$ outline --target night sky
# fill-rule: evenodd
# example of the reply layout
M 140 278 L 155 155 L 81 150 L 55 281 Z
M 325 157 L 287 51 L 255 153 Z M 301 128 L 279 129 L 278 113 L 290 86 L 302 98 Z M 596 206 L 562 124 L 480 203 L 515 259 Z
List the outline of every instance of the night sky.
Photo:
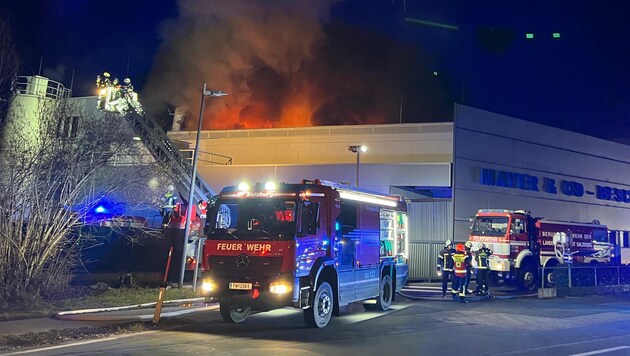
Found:
M 20 75 L 38 74 L 42 62 L 41 74 L 70 86 L 74 72 L 73 95 L 93 95 L 95 76 L 105 70 L 122 79 L 128 73 L 141 93 L 141 102 L 157 117 L 165 116 L 167 106 L 181 106 L 197 113 L 201 86 L 206 82 L 210 88 L 228 91 L 229 96 L 207 101 L 204 128 L 273 127 L 366 123 L 431 122 L 452 120 L 453 102 L 604 138 L 630 141 L 630 131 L 626 123 L 630 115 L 630 27 L 626 24 L 630 1 L 506 1 L 384 0 L 252 1 L 176 0 L 143 1 L 24 0 L 4 2 L 0 7 L 1 14 L 9 21 L 21 60 Z M 196 113 L 184 124 L 184 128 L 195 128 Z

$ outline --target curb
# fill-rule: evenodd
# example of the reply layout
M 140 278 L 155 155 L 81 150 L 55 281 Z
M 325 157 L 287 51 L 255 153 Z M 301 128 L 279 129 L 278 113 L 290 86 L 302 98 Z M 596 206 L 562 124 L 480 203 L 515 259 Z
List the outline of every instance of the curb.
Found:
M 63 320 L 99 321 L 114 320 L 143 320 L 152 318 L 153 314 L 148 315 L 128 316 L 105 316 L 102 314 L 99 317 L 97 314 L 102 313 L 129 310 L 133 310 L 154 307 L 158 302 L 147 303 L 125 306 L 88 309 L 83 309 L 59 312 L 54 315 L 53 318 Z M 174 316 L 186 314 L 198 311 L 209 310 L 219 307 L 216 305 L 200 307 L 199 308 L 189 309 L 180 311 L 161 313 L 162 317 Z M 202 302 L 206 299 L 202 297 L 198 298 L 183 299 L 164 301 L 164 305 L 170 304 Z
M 444 302 L 452 302 L 452 299 L 450 297 L 446 298 L 442 298 L 438 296 L 434 297 L 414 296 L 404 293 L 398 291 L 398 294 L 406 298 L 413 300 L 441 301 Z M 517 299 L 524 298 L 537 297 L 537 294 L 529 294 L 525 295 L 513 295 L 497 296 L 495 295 L 492 299 L 502 300 Z M 477 301 L 492 300 L 485 297 L 473 296 L 475 297 L 466 297 L 467 300 L 473 301 Z

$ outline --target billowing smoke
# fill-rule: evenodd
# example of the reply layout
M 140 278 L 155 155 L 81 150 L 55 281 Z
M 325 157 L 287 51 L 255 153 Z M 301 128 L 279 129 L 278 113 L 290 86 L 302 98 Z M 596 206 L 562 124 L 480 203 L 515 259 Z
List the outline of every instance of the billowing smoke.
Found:
M 228 96 L 206 99 L 204 129 L 280 127 L 366 123 L 383 123 L 449 120 L 450 106 L 442 84 L 428 68 L 426 57 L 415 48 L 403 46 L 377 33 L 368 33 L 330 18 L 330 10 L 339 0 L 298 1 L 292 0 L 257 1 L 253 0 L 219 1 L 215 0 L 179 0 L 179 17 L 164 24 L 162 29 L 163 43 L 143 94 L 147 107 L 154 108 L 161 102 L 188 109 L 191 113 L 183 123 L 182 130 L 196 129 L 203 82 L 208 83 L 208 89 L 228 91 Z

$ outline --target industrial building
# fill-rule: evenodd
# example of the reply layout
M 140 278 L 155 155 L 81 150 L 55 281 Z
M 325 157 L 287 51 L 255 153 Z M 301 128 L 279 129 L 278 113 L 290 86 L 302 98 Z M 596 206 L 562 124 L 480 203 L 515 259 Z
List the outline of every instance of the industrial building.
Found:
M 630 258 L 624 254 L 630 246 L 630 147 L 620 144 L 461 105 L 455 105 L 453 122 L 308 127 L 261 129 L 203 130 L 200 136 L 197 173 L 216 191 L 227 185 L 272 180 L 290 183 L 317 178 L 359 186 L 364 189 L 405 196 L 409 201 L 409 253 L 410 275 L 412 279 L 435 279 L 435 265 L 437 253 L 447 239 L 458 241 L 467 240 L 470 219 L 478 209 L 522 209 L 531 211 L 533 215 L 559 220 L 590 222 L 596 220 L 609 227 L 611 241 L 622 247 L 622 262 L 629 263 Z M 16 102 L 24 104 L 42 97 L 51 100 L 68 99 L 69 95 L 58 83 L 53 83 L 56 91 L 35 91 L 25 88 Z M 197 131 L 170 131 L 168 137 L 189 152 L 195 145 Z M 93 113 L 96 97 L 70 98 Z M 51 86 L 46 78 L 34 76 L 31 80 L 47 88 Z M 80 119 L 68 121 L 72 130 L 80 129 Z M 366 145 L 366 152 L 349 149 L 359 145 Z
M 434 279 L 437 253 L 446 239 L 466 241 L 469 230 L 469 221 L 478 209 L 522 209 L 531 211 L 533 215 L 552 219 L 583 222 L 599 221 L 609 227 L 611 241 L 624 248 L 629 247 L 630 215 L 630 147 L 621 144 L 456 104 L 454 122 L 403 124 L 367 125 L 201 131 L 198 172 L 216 189 L 244 181 L 253 182 L 271 180 L 289 182 L 317 178 L 341 182 L 380 192 L 402 195 L 410 200 L 410 278 L 415 279 Z M 195 146 L 196 132 L 168 132 L 171 139 Z M 367 152 L 351 152 L 349 146 L 367 145 Z M 621 261 L 630 262 L 623 248 Z M 211 164 L 228 159 L 231 164 Z

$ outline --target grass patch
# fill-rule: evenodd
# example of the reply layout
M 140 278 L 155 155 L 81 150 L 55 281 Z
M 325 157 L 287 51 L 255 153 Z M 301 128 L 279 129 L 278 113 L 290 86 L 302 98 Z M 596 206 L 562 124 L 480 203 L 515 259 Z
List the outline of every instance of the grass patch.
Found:
M 68 291 L 67 296 L 52 300 L 45 300 L 34 297 L 11 301 L 10 303 L 1 303 L 6 306 L 0 310 L 0 321 L 51 316 L 60 311 L 124 306 L 155 302 L 158 296 L 159 288 L 121 288 L 101 290 L 94 290 L 88 287 L 75 287 Z M 190 289 L 169 288 L 166 292 L 165 296 L 165 300 L 185 299 L 199 297 L 196 293 Z

